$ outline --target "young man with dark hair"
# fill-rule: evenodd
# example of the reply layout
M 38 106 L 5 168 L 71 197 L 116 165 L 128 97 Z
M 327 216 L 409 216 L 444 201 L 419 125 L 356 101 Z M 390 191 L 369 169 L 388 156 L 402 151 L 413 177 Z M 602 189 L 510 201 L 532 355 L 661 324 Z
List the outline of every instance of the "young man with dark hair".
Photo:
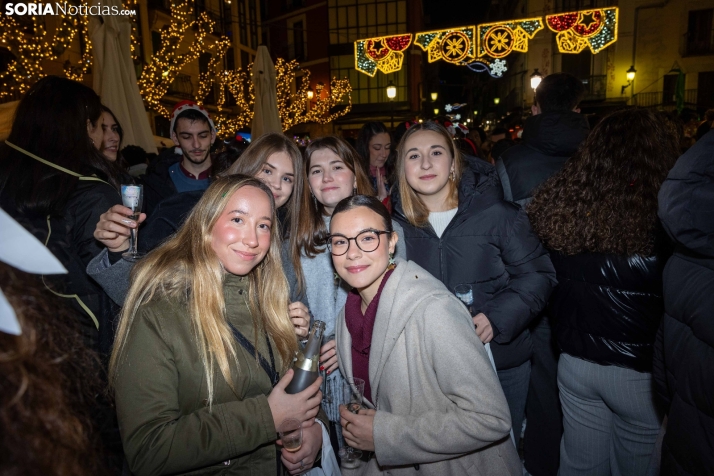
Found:
M 171 123 L 170 127 L 172 140 L 177 147 L 175 154 L 165 155 L 149 166 L 144 179 L 145 191 L 145 210 L 149 215 L 159 202 L 168 197 L 177 193 L 205 190 L 209 184 L 209 177 L 212 163 L 210 153 L 211 146 L 216 138 L 216 130 L 213 122 L 207 110 L 191 101 L 182 101 L 175 106 L 171 115 Z
M 536 103 L 532 108 L 533 116 L 525 121 L 522 137 L 523 142 L 504 151 L 495 164 L 502 184 L 505 199 L 516 203 L 524 207 L 532 198 L 534 189 L 561 169 L 564 164 L 576 151 L 589 132 L 589 125 L 585 116 L 581 115 L 578 106 L 585 92 L 582 82 L 569 73 L 555 73 L 545 77 L 536 90 Z M 531 373 L 526 406 L 527 424 L 523 442 L 525 465 L 528 472 L 534 476 L 554 475 L 558 472 L 562 426 L 562 414 L 557 383 L 558 352 L 554 345 L 549 321 L 547 315 L 542 315 L 534 320 L 530 328 L 533 347 L 531 362 Z

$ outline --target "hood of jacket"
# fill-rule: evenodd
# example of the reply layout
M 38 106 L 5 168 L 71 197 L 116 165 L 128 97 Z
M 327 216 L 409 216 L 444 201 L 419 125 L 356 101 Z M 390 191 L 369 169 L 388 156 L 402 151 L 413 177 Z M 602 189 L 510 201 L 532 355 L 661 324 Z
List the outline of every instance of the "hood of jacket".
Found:
M 541 152 L 546 155 L 557 157 L 570 157 L 575 154 L 579 146 L 589 133 L 589 125 L 584 115 L 570 111 L 565 113 L 557 112 L 546 112 L 528 118 L 525 123 L 522 138 L 526 145 Z
M 488 163 L 480 159 L 467 155 L 463 155 L 464 168 L 461 180 L 459 184 L 459 200 L 458 209 L 461 210 L 468 207 L 473 197 L 478 194 L 487 194 L 502 200 L 503 194 L 495 167 Z M 391 191 L 391 196 L 393 208 L 393 215 L 407 223 L 409 222 L 404 214 L 397 183 L 394 185 Z

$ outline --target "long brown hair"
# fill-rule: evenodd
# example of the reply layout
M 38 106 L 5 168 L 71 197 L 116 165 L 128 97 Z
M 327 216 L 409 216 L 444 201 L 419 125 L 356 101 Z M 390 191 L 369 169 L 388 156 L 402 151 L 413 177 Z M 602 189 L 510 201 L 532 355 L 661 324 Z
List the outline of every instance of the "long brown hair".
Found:
M 407 181 L 405 170 L 406 153 L 405 148 L 406 141 L 413 135 L 422 131 L 429 131 L 437 133 L 443 137 L 454 162 L 454 171 L 453 180 L 448 180 L 449 194 L 448 203 L 449 209 L 458 206 L 458 193 L 459 185 L 463 172 L 462 158 L 460 150 L 456 148 L 448 131 L 439 123 L 430 121 L 412 125 L 403 136 L 397 148 L 397 155 L 396 172 L 402 211 L 407 219 L 413 226 L 422 227 L 428 224 L 429 211 L 424 203 Z
M 325 207 L 310 196 L 309 187 L 305 187 L 302 197 L 301 204 L 302 213 L 299 222 L 297 236 L 299 248 L 306 256 L 313 257 L 324 251 L 321 247 L 328 233 L 324 223 Z M 326 136 L 312 141 L 308 146 L 305 153 L 304 175 L 308 177 L 312 154 L 318 150 L 329 149 L 342 159 L 346 166 L 356 176 L 356 193 L 362 195 L 374 195 L 374 190 L 365 171 L 361 168 L 359 155 L 353 147 L 343 139 L 335 136 Z
M 64 476 L 108 474 L 102 463 L 103 453 L 98 432 L 90 417 L 98 407 L 98 397 L 103 391 L 99 359 L 84 343 L 77 325 L 77 317 L 66 304 L 46 290 L 39 278 L 0 263 L 0 286 L 16 314 L 23 334 L 16 336 L 0 332 L 0 445 L 4 454 L 0 461 L 0 474 L 36 474 Z
M 570 255 L 586 252 L 598 252 L 630 255 L 651 253 L 653 246 L 653 232 L 657 217 L 657 193 L 678 156 L 678 144 L 671 129 L 652 111 L 641 109 L 631 109 L 616 112 L 604 118 L 581 145 L 576 155 L 567 161 L 561 171 L 545 182 L 536 192 L 527 210 L 533 227 L 546 247 Z
M 301 251 L 298 239 L 301 201 L 305 187 L 305 175 L 303 171 L 303 157 L 295 142 L 283 134 L 272 132 L 263 135 L 254 140 L 242 154 L 239 159 L 230 166 L 222 175 L 244 174 L 255 178 L 262 170 L 269 157 L 276 153 L 284 152 L 288 154 L 294 166 L 294 177 L 293 190 L 289 200 L 284 206 L 287 212 L 285 216 L 288 225 L 286 238 L 289 242 L 291 261 L 298 280 L 298 292 L 302 292 L 304 288 L 304 280 L 300 258 Z
M 213 399 L 214 368 L 216 364 L 228 385 L 235 388 L 228 362 L 237 361 L 234 339 L 226 320 L 223 290 L 224 270 L 211 246 L 211 235 L 216 222 L 235 192 L 246 186 L 256 187 L 266 193 L 273 209 L 270 250 L 260 264 L 249 273 L 249 306 L 253 317 L 256 342 L 261 329 L 265 329 L 275 342 L 283 367 L 288 366 L 297 347 L 293 326 L 288 314 L 289 295 L 287 282 L 282 268 L 280 244 L 280 234 L 271 191 L 260 179 L 239 175 L 232 175 L 220 178 L 210 185 L 177 233 L 170 239 L 143 259 L 132 271 L 132 283 L 122 310 L 109 368 L 110 386 L 114 382 L 121 367 L 120 362 L 133 320 L 142 305 L 157 297 L 186 300 L 188 295 L 187 303 L 207 381 L 209 406 Z

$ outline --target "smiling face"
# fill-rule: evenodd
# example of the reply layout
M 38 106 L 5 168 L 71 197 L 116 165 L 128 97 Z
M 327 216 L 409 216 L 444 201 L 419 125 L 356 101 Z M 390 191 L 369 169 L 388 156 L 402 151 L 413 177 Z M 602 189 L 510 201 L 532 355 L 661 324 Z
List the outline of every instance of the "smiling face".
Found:
M 330 149 L 325 148 L 314 151 L 308 160 L 310 164 L 308 172 L 309 186 L 317 201 L 323 205 L 327 213 L 331 215 L 336 205 L 343 199 L 352 195 L 356 185 L 356 179 L 355 175 L 338 155 Z
M 424 202 L 430 211 L 442 211 L 438 204 L 446 204 L 450 194 L 450 189 L 448 185 L 450 174 L 454 172 L 454 160 L 445 138 L 436 132 L 425 130 L 414 133 L 408 138 L 404 145 L 404 174 L 409 185 Z
M 280 151 L 270 155 L 256 177 L 268 185 L 273 194 L 276 208 L 279 208 L 287 203 L 292 194 L 295 180 L 295 173 L 293 161 L 288 153 L 284 151 Z
M 175 144 L 180 147 L 183 153 L 184 160 L 196 165 L 200 165 L 208 162 L 207 166 L 210 166 L 209 154 L 211 146 L 214 141 L 216 136 L 215 131 L 212 130 L 208 121 L 194 120 L 186 118 L 179 118 L 176 123 L 175 130 L 172 134 L 172 138 Z
M 211 246 L 226 271 L 236 275 L 245 276 L 264 259 L 270 247 L 273 210 L 270 200 L 264 191 L 252 186 L 244 186 L 234 193 L 216 222 L 211 234 Z
M 118 152 L 120 137 L 118 131 L 118 125 L 111 114 L 106 111 L 102 113 L 103 123 L 102 125 L 103 137 L 100 151 L 112 162 L 116 161 Z
M 365 252 L 355 245 L 355 240 L 350 240 L 349 247 L 346 253 L 340 256 L 332 256 L 334 267 L 339 276 L 348 284 L 358 290 L 363 298 L 367 297 L 368 302 L 375 295 L 389 264 L 389 254 L 394 252 L 397 241 L 397 233 L 392 233 L 391 237 L 387 234 L 379 235 L 379 245 L 373 252 Z M 366 230 L 386 231 L 385 223 L 381 216 L 363 205 L 335 215 L 331 221 L 330 228 L 330 235 L 338 234 L 350 238 L 355 237 Z
M 369 161 L 371 167 L 383 168 L 388 159 L 391 148 L 391 139 L 389 133 L 383 133 L 375 134 L 369 142 L 369 152 L 370 156 Z

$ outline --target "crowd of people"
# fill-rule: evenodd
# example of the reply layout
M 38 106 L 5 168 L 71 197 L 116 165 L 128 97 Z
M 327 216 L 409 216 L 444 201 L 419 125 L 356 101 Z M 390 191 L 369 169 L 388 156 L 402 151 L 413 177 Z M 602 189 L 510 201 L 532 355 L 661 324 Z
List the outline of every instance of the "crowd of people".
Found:
M 593 124 L 580 111 L 583 83 L 566 72 L 546 76 L 536 90 L 536 103 L 517 140 L 499 127 L 482 137 L 437 121 L 404 123 L 393 133 L 379 121 L 364 124 L 355 143 L 336 136 L 317 137 L 302 149 L 288 136 L 274 132 L 247 140 L 220 141 L 208 110 L 188 100 L 175 105 L 169 125 L 174 146 L 151 158 L 134 146 L 123 147 L 121 123 L 88 86 L 52 75 L 39 80 L 20 101 L 9 138 L 0 147 L 0 207 L 59 259 L 68 274 L 39 276 L 0 262 L 0 287 L 22 330 L 18 336 L 0 332 L 0 437 L 7 456 L 0 461 L 0 474 L 256 474 L 340 475 L 340 448 L 361 450 L 361 463 L 344 474 L 520 475 L 714 475 L 714 374 L 708 358 L 714 354 L 714 135 L 710 118 L 699 127 L 696 142 L 682 155 L 683 129 L 671 115 L 637 107 L 612 112 Z M 289 393 L 293 361 L 315 320 L 325 322 L 317 380 L 301 392 Z M 144 187 L 144 212 L 137 216 L 122 203 L 120 187 L 129 183 Z M 277 433 L 287 419 L 302 421 L 302 445 L 288 450 Z M 349 412 L 339 394 L 357 379 L 365 381 L 361 410 Z M 123 259 L 134 235 L 143 258 Z

